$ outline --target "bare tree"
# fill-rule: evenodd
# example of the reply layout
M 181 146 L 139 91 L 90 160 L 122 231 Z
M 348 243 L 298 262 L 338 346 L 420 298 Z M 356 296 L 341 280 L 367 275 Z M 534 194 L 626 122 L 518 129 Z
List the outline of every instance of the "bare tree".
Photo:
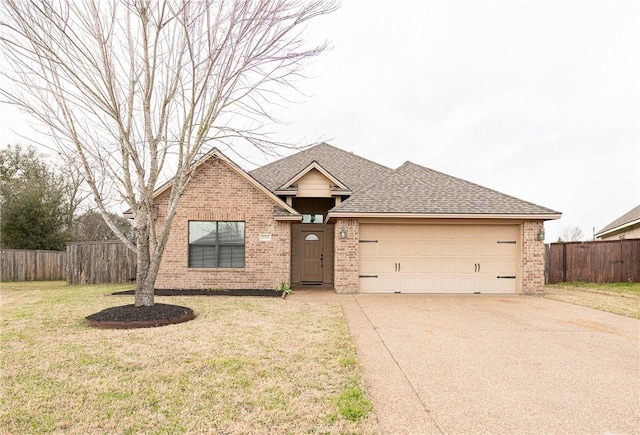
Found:
M 322 52 L 327 44 L 308 49 L 304 47 L 304 29 L 309 20 L 336 10 L 337 4 L 331 0 L 48 0 L 3 0 L 0 37 L 8 69 L 3 72 L 16 86 L 11 90 L 0 90 L 6 100 L 27 112 L 45 127 L 63 154 L 76 156 L 101 214 L 109 226 L 138 257 L 135 305 L 148 306 L 154 304 L 154 285 L 178 202 L 193 173 L 195 161 L 217 143 L 230 145 L 244 140 L 265 152 L 272 152 L 284 144 L 272 140 L 262 126 L 276 121 L 269 113 L 273 103 L 283 102 L 285 91 L 292 90 L 306 61 Z M 135 244 L 125 237 L 108 215 L 109 198 L 115 193 L 117 199 L 129 207 L 135 222 Z M 160 227 L 153 219 L 153 193 L 162 176 L 172 176 L 172 185 L 166 218 Z
M 565 226 L 560 233 L 558 241 L 570 242 L 583 240 L 584 234 L 581 228 L 577 226 Z

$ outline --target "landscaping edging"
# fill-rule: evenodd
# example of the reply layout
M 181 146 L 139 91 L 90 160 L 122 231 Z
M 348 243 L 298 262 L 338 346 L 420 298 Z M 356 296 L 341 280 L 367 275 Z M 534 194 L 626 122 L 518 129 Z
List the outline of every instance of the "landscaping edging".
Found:
M 282 297 L 282 292 L 274 290 L 264 289 L 191 289 L 154 289 L 154 296 L 247 296 L 270 297 Z M 115 296 L 126 295 L 134 295 L 136 291 L 132 290 L 113 292 L 110 294 Z
M 196 317 L 195 314 L 191 308 L 174 305 L 162 304 L 155 304 L 154 306 L 148 307 L 136 307 L 133 305 L 120 306 L 108 308 L 92 315 L 85 317 L 85 323 L 91 327 L 103 329 L 128 329 L 157 327 L 186 322 L 192 320 Z

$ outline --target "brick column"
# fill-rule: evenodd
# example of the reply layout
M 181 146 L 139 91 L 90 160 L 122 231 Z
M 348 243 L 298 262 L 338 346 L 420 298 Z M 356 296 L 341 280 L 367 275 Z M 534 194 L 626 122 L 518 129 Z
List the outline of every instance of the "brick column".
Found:
M 525 221 L 522 226 L 522 239 L 523 243 L 522 260 L 522 294 L 529 294 L 538 293 L 543 291 L 544 281 L 545 251 L 544 240 L 538 240 L 538 234 L 544 230 L 544 221 Z
M 349 293 L 358 292 L 359 284 L 359 223 L 357 219 L 337 219 L 335 226 L 335 245 L 334 268 L 334 286 L 337 293 Z M 341 238 L 340 234 L 344 228 L 345 238 Z

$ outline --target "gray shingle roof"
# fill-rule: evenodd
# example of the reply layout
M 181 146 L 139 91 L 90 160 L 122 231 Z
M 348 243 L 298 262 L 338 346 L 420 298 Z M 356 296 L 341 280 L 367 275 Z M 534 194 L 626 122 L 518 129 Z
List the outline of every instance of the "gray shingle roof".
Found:
M 358 156 L 325 143 L 321 143 L 308 149 L 258 168 L 248 173 L 273 192 L 308 166 L 311 162 L 315 161 L 319 164 L 334 177 L 351 189 L 354 194 L 380 177 L 391 173 L 392 169 Z
M 615 220 L 607 225 L 602 229 L 596 233 L 596 237 L 600 234 L 611 230 L 629 223 L 640 219 L 640 204 L 634 208 L 620 217 Z
M 440 214 L 471 214 L 541 215 L 560 214 L 558 212 L 478 185 L 410 162 L 407 162 L 387 176 L 380 179 L 365 190 L 352 196 L 329 212 L 350 213 L 367 213 Z

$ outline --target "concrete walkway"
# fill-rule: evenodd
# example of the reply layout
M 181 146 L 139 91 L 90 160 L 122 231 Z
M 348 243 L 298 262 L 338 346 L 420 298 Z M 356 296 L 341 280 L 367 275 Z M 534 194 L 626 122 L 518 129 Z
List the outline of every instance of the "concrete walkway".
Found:
M 609 313 L 530 296 L 446 295 L 337 295 L 330 291 L 298 291 L 289 297 L 292 302 L 340 304 L 355 344 L 369 394 L 375 406 L 381 432 L 387 434 L 457 433 L 580 433 L 609 434 L 640 433 L 640 321 Z

